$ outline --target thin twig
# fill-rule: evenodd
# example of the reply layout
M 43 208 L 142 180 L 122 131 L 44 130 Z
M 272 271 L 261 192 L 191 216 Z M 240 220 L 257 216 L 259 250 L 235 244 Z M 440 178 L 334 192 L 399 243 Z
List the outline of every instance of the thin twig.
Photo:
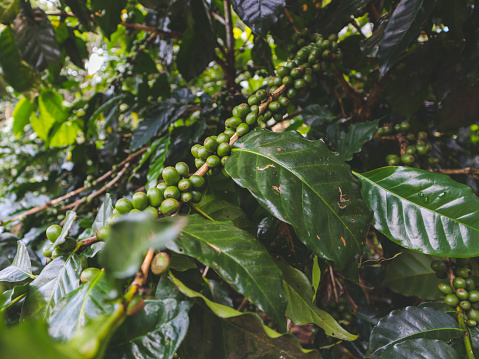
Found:
M 285 7 L 283 10 L 285 14 L 292 26 L 295 32 L 298 33 L 300 32 L 297 27 L 287 8 Z
M 479 169 L 474 167 L 465 167 L 467 168 L 459 169 L 433 169 L 430 171 L 444 174 L 458 174 L 475 175 L 479 175 Z
M 349 21 L 350 23 L 357 31 L 363 38 L 367 38 L 366 37 L 363 33 L 361 28 L 357 22 L 356 23 L 356 19 L 353 18 Z
M 246 306 L 248 302 L 248 299 L 245 297 L 244 297 L 240 305 L 238 306 L 237 311 L 241 312 Z
M 362 107 L 363 106 L 365 102 L 362 95 L 351 87 L 344 77 L 343 73 L 339 70 L 334 71 L 334 75 L 344 90 L 353 101 L 358 108 Z

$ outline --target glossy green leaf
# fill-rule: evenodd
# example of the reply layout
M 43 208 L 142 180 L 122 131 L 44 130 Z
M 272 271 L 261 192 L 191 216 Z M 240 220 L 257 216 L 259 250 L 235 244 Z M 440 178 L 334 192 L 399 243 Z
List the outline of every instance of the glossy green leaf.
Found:
M 92 22 L 91 13 L 87 6 L 85 2 L 76 0 L 64 0 L 65 4 L 70 7 L 71 11 L 74 13 L 78 20 L 86 29 L 91 31 L 93 28 L 91 22 Z
M 460 358 L 454 349 L 443 341 L 428 339 L 417 339 L 413 340 L 408 340 L 394 345 L 385 351 L 383 353 L 378 359 L 436 359 L 440 358 L 455 359 Z
M 272 25 L 277 21 L 279 16 L 287 4 L 284 0 L 233 0 L 232 4 L 235 11 L 243 22 L 250 27 L 252 31 L 261 35 L 265 36 Z
M 169 273 L 172 279 L 182 293 L 191 298 L 200 298 L 216 316 L 223 319 L 220 323 L 221 330 L 217 331 L 217 335 L 222 335 L 209 338 L 223 344 L 215 352 L 215 359 L 225 359 L 234 357 L 239 353 L 245 358 L 255 357 L 271 359 L 277 359 L 279 354 L 286 358 L 302 358 L 306 359 L 320 358 L 318 351 L 311 351 L 302 349 L 297 340 L 292 334 L 281 334 L 264 325 L 257 314 L 239 312 L 232 308 L 218 303 L 213 302 L 201 294 L 190 289 Z M 208 343 L 197 349 L 201 352 Z M 205 327 L 209 324 L 205 322 Z
M 401 254 L 391 260 L 387 266 L 384 280 L 382 283 L 383 286 L 387 287 L 400 294 L 408 296 L 416 296 L 419 298 L 427 300 L 435 300 L 440 298 L 440 293 L 437 288 L 442 281 L 436 277 L 435 273 L 430 266 L 430 262 L 439 258 L 407 250 L 404 250 Z
M 0 357 L 5 359 L 9 358 L 48 359 L 86 359 L 68 345 L 55 343 L 52 338 L 48 335 L 46 323 L 38 321 L 26 321 L 7 329 L 7 328 L 0 324 Z
M 49 333 L 53 338 L 57 338 L 63 341 L 67 341 L 71 339 L 79 328 L 88 324 L 90 320 L 100 315 L 113 313 L 115 303 L 109 298 L 109 294 L 112 289 L 109 283 L 104 277 L 104 272 L 101 272 L 97 277 L 84 284 L 61 299 L 55 306 L 49 318 Z
M 204 195 L 199 203 L 194 206 L 195 210 L 197 208 L 199 213 L 211 218 L 216 221 L 232 221 L 237 227 L 247 231 L 250 233 L 254 233 L 254 227 L 247 215 L 239 206 L 236 206 L 226 201 L 219 199 L 214 195 Z
M 45 12 L 37 7 L 30 11 L 22 11 L 21 16 L 17 16 L 14 22 L 13 30 L 15 34 L 15 42 L 23 59 L 29 63 L 37 72 L 41 72 L 51 65 L 60 62 L 60 51 L 59 46 L 56 40 L 56 34 Z
M 79 287 L 80 280 L 80 276 L 82 269 L 81 260 L 75 253 L 55 258 L 52 262 L 47 265 L 34 281 L 30 283 L 26 299 L 22 308 L 22 318 L 28 317 L 36 319 L 48 320 L 56 304 L 66 295 Z
M 14 134 L 18 137 L 23 133 L 24 128 L 29 122 L 30 116 L 33 110 L 33 105 L 26 97 L 22 97 L 16 105 L 13 114 L 14 121 L 13 124 L 13 130 Z
M 285 293 L 282 287 L 281 272 L 265 249 L 251 235 L 228 222 L 210 221 L 194 215 L 189 217 L 188 223 L 175 242 L 168 244 L 168 248 L 178 253 L 186 254 L 195 258 L 203 264 L 209 266 L 213 269 L 236 290 L 247 298 L 270 316 L 281 330 L 285 330 L 285 318 L 286 302 Z
M 67 236 L 75 220 L 76 216 L 76 212 L 72 211 L 67 211 L 66 216 L 63 222 L 62 230 L 59 237 L 57 238 L 53 244 L 54 246 L 58 246 L 60 244 L 64 243 Z
M 113 211 L 113 204 L 112 197 L 110 194 L 106 194 L 102 204 L 98 210 L 96 217 L 92 226 L 92 231 L 95 233 L 99 228 L 103 226 L 107 226 L 107 221 L 108 219 L 111 215 Z
M 0 23 L 10 23 L 14 20 L 17 15 L 19 10 L 18 5 L 19 0 L 3 0 L 0 4 Z
M 321 275 L 321 270 L 319 266 L 318 257 L 316 256 L 315 255 L 313 261 L 312 276 L 313 296 L 313 301 L 312 299 L 313 304 L 315 302 L 317 293 L 319 288 Z
M 26 293 L 27 293 L 29 284 L 28 283 L 24 285 L 18 285 L 14 287 L 15 288 L 6 291 L 1 294 L 0 295 L 0 313 L 8 309 L 8 308 L 16 303 L 24 297 L 25 297 Z
M 388 22 L 384 31 L 383 36 L 379 43 L 379 49 L 378 53 L 379 63 L 379 67 L 381 75 L 387 72 L 399 57 L 401 53 L 407 49 L 411 41 L 416 38 L 435 6 L 437 0 L 401 0 L 397 6 Z
M 347 25 L 351 18 L 351 16 L 354 16 L 372 0 L 335 0 L 328 4 L 328 6 L 322 7 L 315 18 L 315 25 L 319 26 L 319 32 L 323 34 L 338 33 L 343 27 Z
M 23 242 L 19 241 L 17 243 L 17 252 L 13 261 L 11 265 L 3 269 L 0 273 L 0 282 L 19 282 L 24 280 L 28 278 L 35 278 L 32 273 L 31 263 L 27 248 Z
M 415 339 L 436 339 L 448 342 L 452 338 L 460 337 L 463 333 L 456 320 L 444 312 L 430 308 L 405 307 L 407 308 L 392 311 L 389 315 L 381 319 L 373 329 L 370 335 L 368 352 L 372 358 L 377 358 L 382 352 L 399 343 Z
M 149 358 L 153 359 L 160 358 L 172 358 L 183 340 L 188 330 L 189 324 L 189 320 L 188 313 L 193 303 L 186 298 L 176 287 L 167 276 L 162 276 L 158 285 L 155 297 L 160 299 L 155 299 L 145 300 L 145 306 L 141 311 L 132 316 L 128 317 L 115 334 L 105 357 L 116 358 L 138 358 L 138 355 L 145 359 Z
M 374 134 L 378 128 L 379 120 L 367 121 L 369 122 L 356 123 L 351 126 L 346 134 L 340 138 L 338 145 L 337 143 L 336 151 L 340 153 L 342 159 L 346 161 L 350 161 L 353 157 L 354 153 L 362 152 L 361 151 L 363 144 L 372 139 Z
M 99 259 L 106 272 L 116 278 L 126 278 L 135 274 L 139 269 L 144 258 L 144 254 L 150 247 L 158 250 L 163 248 L 179 234 L 186 221 L 185 217 L 178 218 L 172 223 L 162 223 L 155 221 L 149 216 L 142 213 L 127 215 L 111 226 L 110 234 L 102 251 Z
M 91 9 L 94 13 L 98 12 L 101 13 L 101 16 L 95 16 L 96 23 L 98 23 L 106 38 L 110 39 L 111 36 L 117 29 L 118 24 L 121 22 L 121 13 L 127 4 L 127 0 L 91 0 Z
M 286 311 L 286 315 L 295 325 L 303 325 L 313 323 L 317 325 L 325 331 L 326 335 L 334 337 L 343 340 L 347 340 L 351 341 L 357 339 L 357 335 L 353 335 L 344 329 L 330 314 L 325 311 L 320 309 L 312 302 L 313 298 L 313 294 L 312 285 L 304 274 L 300 271 L 289 266 L 284 260 L 279 260 L 278 265 L 283 273 L 283 285 L 288 296 L 288 306 Z
M 22 59 L 15 44 L 13 30 L 9 27 L 0 28 L 0 47 L 3 51 L 0 51 L 0 64 L 2 68 L 4 77 L 7 83 L 19 92 L 23 92 L 29 90 L 33 85 L 35 81 L 35 76 L 33 71 L 28 64 L 24 61 Z
M 40 138 L 46 142 L 48 142 L 50 135 L 50 131 L 56 123 L 62 124 L 68 116 L 68 113 L 63 106 L 63 96 L 51 89 L 43 89 L 38 98 L 38 109 L 39 117 L 32 113 L 31 120 L 31 126 Z
M 308 141 L 296 132 L 276 133 L 264 130 L 257 130 L 250 133 L 236 142 L 226 166 L 226 170 L 239 185 L 248 189 L 269 212 L 279 219 L 292 225 L 300 240 L 317 255 L 328 260 L 333 260 L 338 267 L 344 267 L 362 248 L 370 222 L 371 215 L 361 198 L 359 182 L 354 179 L 347 164 L 340 159 L 339 155 L 328 150 L 322 141 Z
M 49 147 L 62 147 L 71 145 L 75 143 L 78 135 L 81 129 L 77 123 L 72 121 L 65 121 L 54 130 L 51 136 L 49 143 Z
M 408 167 L 384 167 L 362 174 L 354 173 L 363 182 L 362 194 L 366 203 L 374 212 L 373 225 L 390 239 L 404 247 L 424 253 L 444 257 L 469 257 L 479 255 L 479 200 L 468 186 L 456 182 L 445 175 Z
M 146 187 L 151 188 L 157 185 L 158 181 L 163 169 L 166 156 L 170 142 L 170 137 L 165 136 L 158 139 L 159 143 L 155 153 L 152 159 L 151 159 L 147 175 L 147 182 Z

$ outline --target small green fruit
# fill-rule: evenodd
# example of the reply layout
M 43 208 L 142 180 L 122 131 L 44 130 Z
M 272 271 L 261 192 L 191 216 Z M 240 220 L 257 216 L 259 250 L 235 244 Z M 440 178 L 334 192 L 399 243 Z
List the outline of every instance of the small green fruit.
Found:
M 216 150 L 218 146 L 218 143 L 215 138 L 209 137 L 207 138 L 206 138 L 204 142 L 204 146 L 208 151 L 212 153 L 216 152 Z
M 161 192 L 162 194 L 162 196 L 165 190 L 168 186 L 165 182 L 161 182 L 156 186 Z
M 192 198 L 191 202 L 195 203 L 199 203 L 201 201 L 202 197 L 202 193 L 198 191 L 191 191 L 193 192 L 189 192 L 191 193 L 193 198 Z
M 56 240 L 60 235 L 62 231 L 62 227 L 58 225 L 54 224 L 54 225 L 49 226 L 46 231 L 46 235 L 47 237 L 52 243 L 56 241 Z
M 479 291 L 475 290 L 471 290 L 469 293 L 469 301 L 473 303 L 479 302 Z
M 476 321 L 476 322 L 479 321 L 479 310 L 477 310 L 473 308 L 472 308 L 467 311 L 467 315 L 468 319 Z
M 178 189 L 182 192 L 187 192 L 191 190 L 192 188 L 192 184 L 190 180 L 191 179 L 184 178 L 178 182 Z
M 469 278 L 472 272 L 470 268 L 466 267 L 459 267 L 455 269 L 455 272 L 458 277 L 467 278 Z
M 47 257 L 48 258 L 52 256 L 52 253 L 54 249 L 53 244 L 54 243 L 48 243 L 42 248 L 42 252 L 43 256 Z
M 97 239 L 101 241 L 105 241 L 107 239 L 110 232 L 110 231 L 109 227 L 105 226 L 103 226 L 97 229 L 95 236 L 96 234 Z
M 158 218 L 158 210 L 155 208 L 151 206 L 150 206 L 146 208 L 145 208 L 142 212 L 147 214 L 153 218 Z
M 459 304 L 459 300 L 457 296 L 453 294 L 449 294 L 444 298 L 444 302 L 448 305 L 452 307 L 454 307 L 458 305 Z
M 162 176 L 165 182 L 168 186 L 176 185 L 179 181 L 180 180 L 180 176 L 176 168 L 169 166 L 164 169 L 162 173 Z M 198 150 L 198 154 L 201 158 L 200 152 L 201 146 Z
M 245 123 L 242 123 L 237 127 L 236 132 L 238 135 L 240 137 L 248 133 L 250 130 L 249 126 Z
M 173 198 L 168 198 L 163 201 L 160 207 L 160 210 L 163 215 L 169 215 L 175 213 L 179 208 L 179 204 L 177 200 Z
M 406 154 L 402 156 L 401 157 L 401 161 L 405 164 L 410 164 L 414 163 L 415 159 L 414 155 Z
M 466 300 L 459 302 L 459 306 L 464 310 L 469 310 L 471 307 L 471 302 Z
M 183 192 L 180 197 L 181 201 L 186 203 L 190 202 L 193 198 L 193 194 L 192 196 L 191 192 Z
M 89 282 L 97 277 L 101 272 L 101 270 L 97 268 L 91 267 L 90 267 L 83 270 L 80 276 L 80 280 L 84 283 L 85 283 Z
M 433 260 L 431 263 L 431 269 L 435 271 L 436 272 L 447 272 L 447 266 L 443 261 L 439 260 Z
M 455 277 L 453 281 L 453 285 L 455 289 L 464 289 L 468 286 L 467 285 L 464 279 L 460 277 Z
M 141 192 L 135 192 L 132 198 L 132 202 L 133 208 L 137 209 L 141 211 L 145 209 L 148 205 L 149 199 L 148 201 L 148 197 L 145 193 Z
M 217 142 L 221 145 L 223 143 L 229 143 L 230 139 L 230 136 L 225 133 L 221 133 L 217 138 Z M 251 115 L 250 113 L 248 116 Z
M 147 192 L 147 196 L 149 201 L 150 206 L 156 207 L 160 206 L 163 199 L 163 195 L 161 191 L 161 190 L 156 187 L 152 187 L 154 188 L 150 188 Z
M 454 292 L 453 288 L 449 285 L 444 283 L 442 283 L 438 285 L 439 290 L 444 294 L 449 295 L 447 294 L 452 294 Z
M 115 205 L 115 209 L 121 214 L 126 214 L 130 212 L 133 207 L 132 208 L 132 204 L 128 199 L 122 198 L 118 200 Z
M 206 162 L 210 168 L 214 168 L 220 166 L 220 158 L 216 155 L 210 155 L 206 161 Z
M 166 199 L 170 199 L 171 198 L 176 199 L 176 200 L 180 198 L 180 192 L 177 186 L 170 186 L 165 190 L 164 194 L 164 198 Z
M 455 293 L 457 297 L 461 300 L 467 300 L 469 296 L 469 294 L 466 290 L 461 288 L 462 289 L 457 289 Z
M 200 188 L 204 186 L 205 181 L 203 177 L 198 175 L 192 175 L 189 179 L 194 188 Z
M 189 174 L 189 169 L 188 165 L 184 162 L 178 162 L 175 166 L 175 168 L 179 174 L 179 175 L 183 177 L 187 177 Z
M 156 254 L 151 263 L 150 267 L 153 274 L 158 275 L 159 275 L 165 272 L 169 268 L 170 260 L 169 256 L 166 252 L 161 252 Z

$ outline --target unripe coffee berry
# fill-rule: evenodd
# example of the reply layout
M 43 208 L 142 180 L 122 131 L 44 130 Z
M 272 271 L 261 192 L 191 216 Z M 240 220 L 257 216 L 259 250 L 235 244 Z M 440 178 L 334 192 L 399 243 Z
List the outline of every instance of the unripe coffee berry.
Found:
M 54 249 L 53 243 L 48 243 L 42 248 L 42 252 L 43 256 L 48 258 L 51 257 L 52 253 Z
M 190 180 L 186 178 L 184 178 L 178 182 L 178 189 L 182 192 L 186 192 L 191 190 L 192 188 L 192 184 Z
M 455 269 L 455 272 L 458 277 L 467 278 L 471 275 L 472 272 L 471 272 L 470 268 L 466 267 L 459 267 Z
M 449 285 L 444 283 L 442 283 L 438 285 L 439 290 L 444 294 L 452 294 L 454 292 L 453 288 Z
M 170 186 L 165 190 L 164 195 L 165 199 L 173 198 L 174 199 L 179 199 L 180 197 L 180 192 L 177 186 Z
M 192 192 L 185 192 L 181 193 L 181 194 L 180 198 L 182 202 L 187 203 L 191 201 L 192 201 L 193 197 L 194 196 L 190 193 Z
M 157 207 L 161 205 L 161 203 L 163 200 L 164 199 L 161 190 L 156 187 L 152 187 L 154 188 L 150 188 L 147 192 L 147 196 L 149 200 L 149 204 L 154 207 Z
M 453 281 L 453 285 L 455 289 L 464 289 L 468 286 L 467 285 L 464 279 L 460 277 L 455 277 Z
M 192 175 L 189 179 L 191 183 L 194 188 L 201 188 L 204 184 L 205 181 L 203 177 L 198 175 Z
M 133 208 L 140 210 L 140 211 L 145 209 L 148 205 L 149 200 L 146 194 L 142 192 L 136 192 L 132 197 L 132 202 Z
M 443 261 L 439 260 L 433 260 L 431 263 L 431 269 L 435 271 L 436 272 L 447 272 L 447 266 Z
M 466 300 L 467 301 L 461 301 L 459 304 L 460 307 L 464 310 L 469 310 L 471 308 L 471 304 L 470 302 Z
M 142 212 L 147 214 L 153 218 L 158 218 L 158 210 L 155 208 L 151 206 L 150 206 L 146 208 L 145 208 Z
M 459 304 L 459 300 L 457 296 L 453 294 L 449 294 L 444 298 L 444 302 L 448 305 L 452 307 L 454 307 L 458 305 Z
M 177 200 L 173 198 L 168 198 L 163 201 L 160 207 L 160 210 L 163 215 L 169 215 L 175 213 L 179 208 L 179 204 Z
M 161 253 L 156 254 L 151 263 L 150 267 L 153 274 L 158 275 L 164 272 L 168 269 L 170 263 L 170 259 L 167 253 L 163 252 L 159 252 Z
M 97 268 L 91 267 L 90 267 L 83 270 L 80 276 L 80 280 L 84 283 L 85 283 L 89 282 L 97 277 L 101 272 L 101 270 Z
M 475 290 L 471 290 L 469 293 L 469 301 L 473 303 L 479 302 L 479 291 Z
M 229 143 L 230 139 L 231 136 L 230 136 L 225 133 L 221 133 L 217 138 L 217 142 L 221 145 L 223 143 Z
M 168 186 L 176 185 L 179 181 L 180 180 L 180 176 L 177 170 L 173 167 L 169 166 L 164 169 L 162 173 L 162 176 L 165 182 Z M 198 155 L 200 155 L 199 151 L 201 148 L 201 146 L 198 150 Z
M 457 289 L 455 293 L 457 297 L 461 300 L 467 300 L 469 296 L 469 294 L 466 290 L 461 288 L 462 289 Z
M 209 137 L 207 138 L 206 138 L 204 142 L 204 146 L 208 151 L 212 153 L 216 152 L 216 150 L 218 146 L 218 143 L 215 138 Z
M 214 168 L 220 166 L 220 158 L 216 155 L 210 155 L 206 161 L 206 162 L 210 168 Z
M 99 227 L 95 234 L 98 240 L 103 241 L 104 241 L 107 239 L 110 232 L 110 231 L 109 227 L 105 226 Z
M 250 131 L 248 124 L 244 123 L 242 123 L 237 127 L 236 132 L 238 135 L 240 137 L 246 134 Z
M 178 162 L 175 166 L 175 168 L 180 176 L 185 177 L 187 177 L 189 174 L 189 169 L 188 165 L 184 162 Z
M 47 237 L 52 243 L 56 241 L 56 240 L 60 235 L 62 231 L 62 227 L 58 225 L 54 224 L 54 225 L 49 226 L 46 231 L 46 235 Z

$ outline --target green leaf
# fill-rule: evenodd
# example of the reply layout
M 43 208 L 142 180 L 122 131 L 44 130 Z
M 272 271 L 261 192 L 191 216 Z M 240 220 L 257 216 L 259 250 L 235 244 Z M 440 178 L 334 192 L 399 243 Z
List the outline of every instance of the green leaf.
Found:
M 401 0 L 394 11 L 384 31 L 382 39 L 379 42 L 379 49 L 378 53 L 380 74 L 384 75 L 396 61 L 401 53 L 407 49 L 411 41 L 416 38 L 435 6 L 437 0 Z
M 38 98 L 38 107 L 39 117 L 32 113 L 31 122 L 32 127 L 39 137 L 46 142 L 48 142 L 50 135 L 50 131 L 56 123 L 62 124 L 68 117 L 68 113 L 64 108 L 62 103 L 63 99 L 62 95 L 51 89 L 43 89 Z
M 63 223 L 62 230 L 59 236 L 52 245 L 55 246 L 55 247 L 65 242 L 65 239 L 69 232 L 73 224 L 76 217 L 76 212 L 72 211 L 67 211 L 66 216 Z
M 362 174 L 354 173 L 363 183 L 362 194 L 366 203 L 374 212 L 374 218 L 373 223 L 375 227 L 393 241 L 404 247 L 427 254 L 443 257 L 471 257 L 479 255 L 479 200 L 468 186 L 456 182 L 445 175 L 408 167 L 384 167 Z
M 254 36 L 254 46 L 251 51 L 251 55 L 254 65 L 260 67 L 264 67 L 270 75 L 274 74 L 275 69 L 272 56 L 271 48 L 268 42 L 263 38 L 259 36 Z
M 10 23 L 14 20 L 17 15 L 19 10 L 18 5 L 18 0 L 2 0 L 2 2 L 0 2 L 0 23 L 4 23 L 5 24 Z
M 74 336 L 78 329 L 87 325 L 91 320 L 100 315 L 109 314 L 113 314 L 115 303 L 109 298 L 109 294 L 112 289 L 109 283 L 104 277 L 104 272 L 101 272 L 97 277 L 84 284 L 61 299 L 55 306 L 49 318 L 49 333 L 52 337 L 64 341 L 68 341 Z
M 30 258 L 28 253 L 27 248 L 23 242 L 19 241 L 17 243 L 17 252 L 13 261 L 11 265 L 7 267 L 0 271 L 0 282 L 19 282 L 24 280 L 28 278 L 35 278 L 32 273 L 31 264 Z
M 137 74 L 151 74 L 158 73 L 158 70 L 155 63 L 149 54 L 150 53 L 144 52 L 146 51 L 142 51 L 136 54 L 135 60 L 133 64 L 133 71 Z
M 213 302 L 201 294 L 192 290 L 187 287 L 170 273 L 170 276 L 175 284 L 183 294 L 191 298 L 200 298 L 216 316 L 223 319 L 220 323 L 222 337 L 214 337 L 209 339 L 222 344 L 214 357 L 216 359 L 234 358 L 240 352 L 243 358 L 257 357 L 260 353 L 262 358 L 277 358 L 279 352 L 286 358 L 320 359 L 318 351 L 311 351 L 302 349 L 296 338 L 290 334 L 279 334 L 263 324 L 261 320 L 257 314 L 239 312 L 232 308 L 218 303 Z M 195 354 L 204 350 L 207 342 L 202 345 Z M 203 326 L 201 330 L 202 332 L 206 326 L 212 322 L 210 321 Z
M 334 337 L 343 340 L 347 340 L 351 341 L 357 339 L 358 335 L 352 335 L 347 331 L 327 312 L 318 308 L 312 301 L 313 297 L 312 285 L 304 274 L 300 271 L 290 266 L 283 260 L 276 262 L 283 273 L 283 285 L 288 296 L 288 306 L 286 311 L 286 315 L 295 325 L 303 325 L 313 323 L 317 325 L 325 331 L 326 335 Z
M 164 165 L 165 160 L 169 145 L 170 145 L 170 137 L 165 136 L 159 139 L 159 144 L 156 150 L 154 157 L 151 159 L 147 175 L 147 183 L 146 187 L 149 189 L 157 185 L 159 176 L 162 172 Z
M 232 3 L 234 10 L 245 24 L 255 33 L 265 36 L 272 25 L 277 22 L 279 17 L 286 5 L 285 0 L 233 0 Z
M 454 349 L 443 341 L 430 339 L 417 339 L 413 340 L 408 340 L 395 345 L 383 352 L 379 359 L 435 359 L 439 358 L 458 359 L 460 358 Z
M 251 235 L 228 222 L 212 222 L 195 215 L 189 217 L 188 223 L 174 243 L 168 244 L 168 248 L 176 252 L 194 257 L 203 264 L 209 266 L 213 269 L 238 292 L 242 294 L 272 318 L 281 330 L 285 330 L 285 319 L 284 315 L 286 308 L 285 292 L 282 287 L 281 272 L 265 249 Z
M 402 309 L 392 311 L 389 315 L 381 319 L 377 325 L 373 328 L 369 341 L 368 353 L 373 358 L 377 358 L 382 352 L 399 343 L 416 339 L 437 339 L 448 342 L 453 338 L 459 337 L 464 333 L 456 320 L 444 312 L 430 308 L 407 307 Z
M 319 266 L 318 256 L 314 256 L 312 272 L 312 279 L 313 293 L 313 297 L 312 302 L 314 303 L 316 299 L 317 294 L 319 287 L 321 275 L 321 270 Z
M 387 266 L 384 280 L 381 284 L 402 295 L 409 296 L 415 296 L 422 299 L 429 300 L 435 300 L 440 298 L 440 293 L 438 290 L 438 286 L 442 281 L 436 277 L 436 273 L 430 268 L 430 263 L 434 260 L 439 258 L 411 251 L 406 250 L 390 261 Z
M 150 247 L 158 250 L 163 248 L 178 235 L 181 228 L 185 225 L 186 217 L 177 218 L 171 223 L 162 223 L 155 221 L 148 215 L 142 213 L 122 216 L 120 220 L 111 226 L 111 231 L 104 248 L 101 252 L 99 260 L 106 272 L 116 278 L 126 278 L 135 274 L 139 269 L 144 258 L 144 254 Z
M 49 144 L 50 147 L 62 147 L 71 145 L 75 143 L 79 132 L 82 130 L 76 122 L 69 121 L 65 121 L 59 126 L 56 129 L 51 136 Z
M 357 123 L 353 124 L 345 135 L 341 137 L 338 144 L 335 150 L 341 154 L 341 158 L 345 161 L 350 161 L 353 157 L 354 153 L 361 152 L 362 147 L 364 143 L 372 139 L 373 135 L 378 130 L 379 120 L 367 121 L 369 122 Z
M 145 300 L 144 308 L 133 316 L 129 316 L 115 334 L 111 344 L 106 354 L 106 357 L 113 358 L 137 358 L 140 356 L 145 359 L 148 358 L 154 359 L 159 358 L 172 358 L 183 340 L 188 330 L 189 324 L 189 320 L 188 313 L 193 303 L 186 299 L 184 295 L 178 291 L 174 285 L 168 277 L 162 276 L 158 285 L 156 298 L 157 297 L 162 299 Z M 171 292 L 170 286 L 177 290 Z
M 33 110 L 33 105 L 26 97 L 22 97 L 16 105 L 13 114 L 14 121 L 13 124 L 13 130 L 14 134 L 18 137 L 23 133 L 24 128 L 29 122 L 30 116 Z
M 25 296 L 28 290 L 29 284 L 27 283 L 28 284 L 21 285 L 17 285 L 12 289 L 6 291 L 1 294 L 0 295 L 0 313 L 8 309 L 8 308 L 16 303 Z
M 92 231 L 95 233 L 100 227 L 107 226 L 107 221 L 109 217 L 110 217 L 112 213 L 114 208 L 113 206 L 112 197 L 110 194 L 106 194 L 106 195 L 102 204 L 98 210 L 96 217 L 92 226 Z
M 213 59 L 215 49 L 217 45 L 216 35 L 212 25 L 212 21 L 209 12 L 208 7 L 205 0 L 198 0 L 190 3 L 191 9 L 194 15 L 194 21 L 193 26 L 187 28 L 183 34 L 182 39 L 177 57 L 177 66 L 179 71 L 186 81 L 189 81 L 204 71 L 208 65 Z
M 7 83 L 14 88 L 15 91 L 22 92 L 29 90 L 33 85 L 35 81 L 35 75 L 29 65 L 24 61 L 22 59 L 15 44 L 13 30 L 9 27 L 0 28 L 0 47 L 3 51 L 0 51 L 0 64 L 3 70 L 3 75 Z
M 91 9 L 93 13 L 101 13 L 101 17 L 95 14 L 95 19 L 98 24 L 107 38 L 110 39 L 111 34 L 113 34 L 117 29 L 118 24 L 121 22 L 121 13 L 127 4 L 127 0 L 91 0 Z
M 6 327 L 0 325 L 0 358 L 12 358 L 47 359 L 86 359 L 67 345 L 55 343 L 48 334 L 46 324 L 39 321 L 26 321 L 7 329 Z
M 246 214 L 240 207 L 223 200 L 219 199 L 214 195 L 210 194 L 211 195 L 204 195 L 199 203 L 193 206 L 193 208 L 197 208 L 201 214 L 205 214 L 209 217 L 216 221 L 232 221 L 235 226 L 250 233 L 254 233 L 255 228 Z
M 93 29 L 91 22 L 91 13 L 86 4 L 87 3 L 83 1 L 73 0 L 63 0 L 67 6 L 69 6 L 71 10 L 75 15 L 78 20 L 87 30 L 92 31 Z
M 370 222 L 371 215 L 360 196 L 360 186 L 351 173 L 348 165 L 343 162 L 338 155 L 328 150 L 322 141 L 308 141 L 296 132 L 276 133 L 264 130 L 256 130 L 237 141 L 225 169 L 239 185 L 248 189 L 269 212 L 279 219 L 292 225 L 300 240 L 311 250 L 320 257 L 334 261 L 339 268 L 344 267 L 362 248 Z
M 39 8 L 34 8 L 33 10 L 21 11 L 20 15 L 15 18 L 13 30 L 15 34 L 15 42 L 23 59 L 29 63 L 37 72 L 41 72 L 51 65 L 56 64 L 60 62 L 60 51 L 59 46 L 56 40 L 56 35 L 48 18 L 44 11 Z
M 320 28 L 318 32 L 323 34 L 338 33 L 343 27 L 347 26 L 352 16 L 354 16 L 364 8 L 372 0 L 336 0 L 321 8 L 315 18 L 315 24 Z
M 22 318 L 30 317 L 36 319 L 48 320 L 56 304 L 66 295 L 79 287 L 80 280 L 80 276 L 82 269 L 81 260 L 76 254 L 72 254 L 58 257 L 48 264 L 32 283 L 31 281 L 25 301 L 22 308 Z

